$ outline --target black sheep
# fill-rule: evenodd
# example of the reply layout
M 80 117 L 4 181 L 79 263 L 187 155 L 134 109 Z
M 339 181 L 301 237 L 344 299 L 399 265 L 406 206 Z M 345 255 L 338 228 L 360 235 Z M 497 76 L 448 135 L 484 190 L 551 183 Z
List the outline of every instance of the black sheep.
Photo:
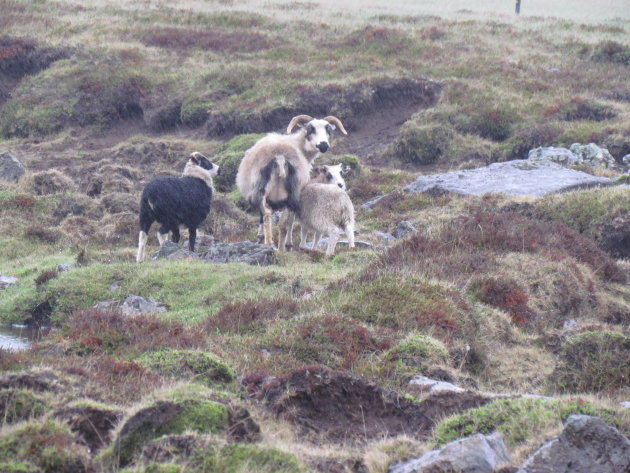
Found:
M 185 167 L 182 177 L 160 177 L 153 180 L 144 188 L 141 199 L 139 223 L 140 229 L 137 262 L 142 262 L 145 258 L 145 250 L 149 229 L 156 220 L 161 226 L 158 231 L 158 239 L 161 245 L 168 237 L 168 233 L 172 232 L 173 242 L 178 243 L 180 238 L 179 228 L 184 225 L 189 231 L 189 251 L 194 251 L 197 229 L 209 213 L 213 194 L 212 177 L 218 174 L 219 167 L 211 162 L 204 156 L 197 152 L 193 152 Z

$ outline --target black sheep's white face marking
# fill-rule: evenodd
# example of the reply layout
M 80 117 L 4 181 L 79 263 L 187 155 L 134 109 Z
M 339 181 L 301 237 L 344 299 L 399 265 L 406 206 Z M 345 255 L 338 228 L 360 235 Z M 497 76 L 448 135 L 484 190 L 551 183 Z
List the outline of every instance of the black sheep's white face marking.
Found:
M 210 161 L 205 156 L 198 152 L 193 152 L 190 159 L 196 164 L 202 168 L 210 172 L 211 176 L 216 176 L 219 171 L 219 166 L 218 166 Z

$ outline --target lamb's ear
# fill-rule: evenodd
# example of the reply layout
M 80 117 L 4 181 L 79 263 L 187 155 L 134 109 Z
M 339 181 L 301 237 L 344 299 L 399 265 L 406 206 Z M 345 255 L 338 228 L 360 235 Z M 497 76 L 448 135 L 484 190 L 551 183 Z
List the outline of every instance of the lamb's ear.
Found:
M 341 169 L 341 173 L 342 175 L 346 175 L 351 169 L 349 165 L 343 165 Z

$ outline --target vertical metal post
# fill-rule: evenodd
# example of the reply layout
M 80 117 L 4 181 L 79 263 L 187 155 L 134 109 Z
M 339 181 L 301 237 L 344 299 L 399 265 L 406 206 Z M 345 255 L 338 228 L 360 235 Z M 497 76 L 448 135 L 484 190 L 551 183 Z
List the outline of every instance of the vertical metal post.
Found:
M 521 0 L 516 0 L 515 11 L 515 12 L 517 15 L 520 14 Z

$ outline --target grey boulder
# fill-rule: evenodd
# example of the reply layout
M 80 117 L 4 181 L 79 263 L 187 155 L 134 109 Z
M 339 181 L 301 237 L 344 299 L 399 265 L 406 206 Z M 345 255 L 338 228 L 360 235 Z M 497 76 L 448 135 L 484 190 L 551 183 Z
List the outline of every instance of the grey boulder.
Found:
M 494 473 L 512 466 L 512 462 L 506 447 L 498 432 L 487 436 L 480 434 L 452 442 L 439 450 L 433 450 L 418 458 L 394 466 L 389 469 L 388 473 L 440 473 L 444 472 L 469 473 Z
M 630 471 L 630 441 L 616 429 L 597 417 L 582 415 L 572 415 L 567 419 L 564 429 L 561 434 L 551 440 L 538 449 L 531 457 L 526 460 L 517 473 L 624 473 Z
M 8 152 L 0 153 L 0 179 L 6 181 L 13 182 L 17 182 L 25 172 L 25 168 L 20 161 Z
M 621 171 L 622 167 L 617 162 L 607 149 L 600 147 L 594 143 L 590 143 L 582 146 L 580 143 L 575 143 L 570 146 L 570 151 L 574 153 L 579 158 L 581 163 L 593 167 L 601 167 Z
M 207 252 L 201 255 L 202 259 L 207 262 L 218 263 L 244 262 L 253 265 L 258 265 L 263 266 L 275 263 L 275 249 L 270 246 L 248 241 L 233 243 L 216 243 L 209 248 Z

